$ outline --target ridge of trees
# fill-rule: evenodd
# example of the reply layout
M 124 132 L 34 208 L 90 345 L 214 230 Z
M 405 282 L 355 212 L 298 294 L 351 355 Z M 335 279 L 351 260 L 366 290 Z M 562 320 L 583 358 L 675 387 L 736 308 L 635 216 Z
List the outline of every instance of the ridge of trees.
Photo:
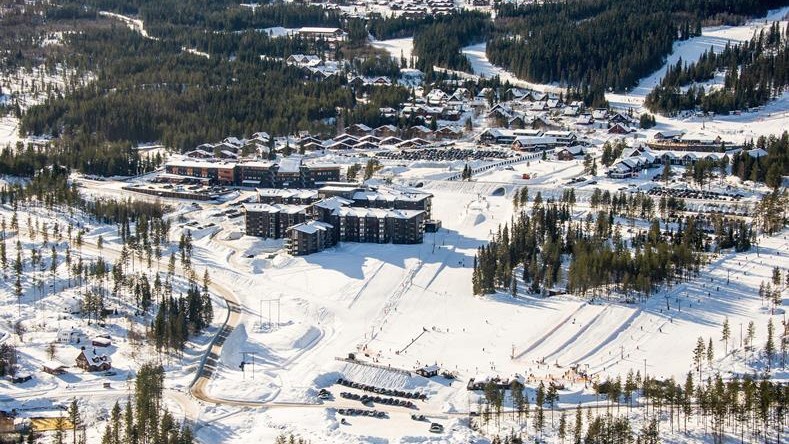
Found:
M 608 90 L 623 91 L 635 85 L 638 80 L 659 68 L 677 40 L 684 40 L 701 34 L 702 24 L 739 24 L 745 17 L 764 15 L 769 9 L 785 5 L 785 0 L 659 0 L 650 2 L 609 0 L 591 0 L 580 2 L 554 1 L 523 5 L 501 4 L 496 8 L 496 18 L 493 35 L 488 41 L 487 56 L 493 64 L 505 67 L 520 78 L 541 83 L 558 82 L 569 85 L 586 87 L 599 93 Z
M 666 74 L 659 84 L 646 97 L 645 104 L 651 111 L 674 115 L 677 111 L 698 109 L 709 112 L 722 113 L 759 106 L 780 95 L 789 87 L 789 28 L 782 29 L 777 21 L 766 31 L 762 30 L 749 41 L 736 45 L 728 45 L 721 53 L 717 54 L 711 49 L 703 54 L 696 63 L 684 64 L 681 59 L 673 66 L 668 67 Z M 712 79 L 718 71 L 725 71 L 725 80 L 722 88 L 706 91 L 703 86 L 694 84 Z M 691 85 L 684 93 L 681 87 Z

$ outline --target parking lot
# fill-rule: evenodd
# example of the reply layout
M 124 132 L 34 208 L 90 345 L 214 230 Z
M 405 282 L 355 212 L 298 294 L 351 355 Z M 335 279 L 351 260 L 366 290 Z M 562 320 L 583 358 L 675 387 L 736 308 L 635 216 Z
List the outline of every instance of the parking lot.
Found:
M 445 148 L 419 148 L 421 149 L 380 152 L 375 155 L 380 158 L 394 160 L 404 160 L 415 161 L 419 160 L 442 161 L 473 160 L 506 159 L 517 156 L 517 154 L 509 150 L 479 149 Z

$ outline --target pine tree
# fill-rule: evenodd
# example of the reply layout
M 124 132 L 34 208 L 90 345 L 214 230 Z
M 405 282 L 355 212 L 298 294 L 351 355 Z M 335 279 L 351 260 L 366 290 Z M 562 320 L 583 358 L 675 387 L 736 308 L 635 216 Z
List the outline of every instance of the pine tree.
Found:
M 728 354 L 727 348 L 728 346 L 728 341 L 730 338 L 731 332 L 730 330 L 728 317 L 727 316 L 724 320 L 722 328 L 722 340 L 724 341 L 725 345 L 725 354 Z
M 583 422 L 582 411 L 580 404 L 578 404 L 576 408 L 575 421 L 574 429 L 573 434 L 573 440 L 574 444 L 580 444 L 581 442 Z
M 699 337 L 697 340 L 697 344 L 694 350 L 693 355 L 693 361 L 697 368 L 699 375 L 699 379 L 701 382 L 701 366 L 703 362 L 705 351 L 705 344 L 703 338 Z
M 72 425 L 73 429 L 73 444 L 77 444 L 77 430 L 81 422 L 81 418 L 76 398 L 71 403 L 68 410 L 68 415 Z
M 707 360 L 709 366 L 713 366 L 712 365 L 714 358 L 714 354 L 713 343 L 712 338 L 709 338 L 708 345 L 706 350 L 706 354 Z
M 559 422 L 558 435 L 560 439 L 562 444 L 563 444 L 566 437 L 567 429 L 566 431 L 567 426 L 566 421 L 566 413 L 562 412 Z
M 753 346 L 753 342 L 756 333 L 754 321 L 750 321 L 747 328 L 746 335 L 746 345 L 747 347 L 751 347 Z
M 767 359 L 767 370 L 769 371 L 772 366 L 772 360 L 775 353 L 774 334 L 774 327 L 772 319 L 769 319 L 767 326 L 767 338 L 764 351 Z
M 64 444 L 65 419 L 61 415 L 56 419 L 54 439 L 55 444 Z

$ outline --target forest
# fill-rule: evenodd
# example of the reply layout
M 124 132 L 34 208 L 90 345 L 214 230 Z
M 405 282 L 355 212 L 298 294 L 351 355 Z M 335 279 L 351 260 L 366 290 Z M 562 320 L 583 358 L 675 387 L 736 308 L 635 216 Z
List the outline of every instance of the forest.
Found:
M 785 132 L 779 137 L 772 135 L 768 137 L 760 136 L 756 142 L 750 141 L 746 143 L 744 150 L 733 155 L 732 162 L 732 174 L 743 180 L 750 180 L 756 182 L 762 182 L 774 189 L 778 189 L 783 181 L 783 176 L 789 175 L 789 132 Z M 747 152 L 753 149 L 765 150 L 766 154 L 756 157 Z
M 597 91 L 625 91 L 636 84 L 638 80 L 659 68 L 671 51 L 674 42 L 700 35 L 702 25 L 741 23 L 745 17 L 764 15 L 767 10 L 787 4 L 786 0 L 664 0 L 650 1 L 591 0 L 580 2 L 550 2 L 517 6 L 503 2 L 497 9 L 494 29 L 487 46 L 487 56 L 493 64 L 505 67 L 521 78 L 540 83 L 556 82 Z
M 729 45 L 718 55 L 711 49 L 703 54 L 698 61 L 685 65 L 681 59 L 674 66 L 670 66 L 660 84 L 646 96 L 645 104 L 651 111 L 672 115 L 678 111 L 699 109 L 706 112 L 725 113 L 737 110 L 744 110 L 763 105 L 770 100 L 779 96 L 789 87 L 789 29 L 783 28 L 776 22 L 766 32 L 762 30 L 749 41 L 738 45 Z M 695 84 L 713 79 L 718 72 L 724 72 L 724 82 L 721 88 L 705 90 L 703 86 Z M 690 85 L 683 93 L 683 87 Z
M 414 53 L 416 57 L 415 67 L 426 73 L 431 72 L 435 66 L 461 71 L 470 71 L 470 65 L 466 57 L 461 52 L 461 48 L 483 39 L 490 30 L 489 15 L 474 11 L 464 11 L 459 13 L 436 18 L 433 23 L 420 28 L 414 33 Z
M 531 214 L 522 209 L 511 223 L 500 227 L 489 244 L 479 248 L 475 259 L 472 283 L 475 294 L 492 293 L 499 289 L 518 294 L 518 282 L 513 273 L 519 269 L 523 280 L 532 294 L 543 294 L 566 281 L 566 291 L 582 296 L 615 293 L 622 294 L 628 300 L 647 297 L 665 283 L 694 277 L 706 260 L 703 254 L 717 248 L 734 246 L 740 252 L 750 248 L 753 229 L 742 221 L 726 221 L 715 217 L 713 245 L 705 232 L 709 222 L 695 216 L 678 217 L 677 213 L 683 206 L 683 202 L 662 200 L 656 210 L 653 199 L 642 193 L 596 193 L 592 198 L 592 210 L 584 220 L 569 219 L 576 199 L 571 188 L 565 191 L 560 202 L 543 202 L 539 193 L 533 198 Z M 616 217 L 651 220 L 649 230 L 638 230 L 630 240 L 625 239 Z M 524 187 L 513 196 L 517 209 L 528 202 L 528 189 Z M 566 258 L 570 258 L 566 276 L 562 275 Z M 677 226 L 669 229 L 665 225 L 670 219 Z M 661 219 L 655 217 L 657 209 Z
M 551 429 L 560 440 L 572 443 L 628 443 L 657 444 L 668 430 L 690 436 L 701 436 L 714 442 L 722 442 L 735 438 L 740 442 L 781 442 L 782 430 L 786 425 L 786 412 L 789 400 L 789 387 L 785 384 L 749 375 L 724 379 L 719 373 L 694 378 L 694 372 L 689 372 L 685 380 L 663 379 L 631 370 L 624 378 L 618 377 L 593 383 L 595 398 L 603 408 L 593 412 L 590 407 L 582 408 L 580 404 L 573 410 L 558 410 L 559 394 L 554 383 L 545 384 L 541 381 L 534 391 L 531 404 L 526 386 L 514 379 L 508 387 L 500 387 L 492 381 L 485 385 L 480 403 L 481 416 L 472 422 L 472 428 L 488 430 L 495 428 L 497 434 L 492 443 L 521 444 L 525 441 L 517 435 L 502 434 L 501 419 L 509 417 L 523 427 L 530 426 L 537 437 Z M 700 344 L 693 352 L 693 358 L 699 369 L 706 368 L 714 356 L 711 339 L 708 346 L 700 337 Z M 778 335 L 773 335 L 763 347 L 759 347 L 750 340 L 744 352 L 768 361 L 768 348 L 773 346 Z M 643 419 L 641 429 L 636 429 L 632 413 L 637 408 Z M 697 427 L 703 425 L 703 429 L 696 435 L 687 428 L 689 424 Z M 785 359 L 787 341 L 783 341 L 781 356 Z M 504 402 L 508 397 L 511 402 L 511 410 L 504 408 Z M 752 322 L 748 329 L 751 336 L 756 329 Z M 723 337 L 727 335 L 724 326 Z

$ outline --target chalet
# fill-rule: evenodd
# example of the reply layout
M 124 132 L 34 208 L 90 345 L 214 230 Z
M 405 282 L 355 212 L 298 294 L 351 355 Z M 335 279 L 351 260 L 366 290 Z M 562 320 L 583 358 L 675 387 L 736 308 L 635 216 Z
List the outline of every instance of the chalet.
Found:
M 317 66 L 323 62 L 320 57 L 316 55 L 294 54 L 285 59 L 287 64 L 301 67 L 312 66 Z
M 353 144 L 358 143 L 359 139 L 359 137 L 349 134 L 345 133 L 347 134 L 342 134 L 337 136 L 331 140 L 335 142 L 345 142 L 349 144 Z
M 441 90 L 436 88 L 437 89 L 432 89 L 426 98 L 428 105 L 439 105 L 446 102 L 448 99 L 448 95 Z
M 434 364 L 435 365 L 427 365 L 423 367 L 416 369 L 415 373 L 423 377 L 428 378 L 436 377 L 439 373 L 440 367 Z
M 201 149 L 194 149 L 196 150 L 189 151 L 183 154 L 187 157 L 191 158 L 204 159 L 208 159 L 213 157 L 213 148 L 211 152 Z
M 398 137 L 390 136 L 386 137 L 380 141 L 379 146 L 397 145 L 404 141 Z
M 88 372 L 105 371 L 111 369 L 112 366 L 110 357 L 104 354 L 97 354 L 95 350 L 89 351 L 83 348 L 75 361 L 77 366 L 81 369 Z
M 655 140 L 665 141 L 668 140 L 678 140 L 684 133 L 681 131 L 667 130 L 663 130 L 665 131 L 660 131 L 655 134 L 654 137 Z
M 353 149 L 360 150 L 367 150 L 378 149 L 378 144 L 374 142 L 370 141 L 360 141 L 360 142 L 352 146 Z
M 374 129 L 373 134 L 377 137 L 385 138 L 397 136 L 397 128 L 393 125 L 383 125 Z
M 622 158 L 609 167 L 608 176 L 615 179 L 619 179 L 637 177 L 642 170 L 658 165 L 658 159 L 648 152 L 643 152 L 633 149 L 630 154 L 624 153 Z M 635 154 L 639 152 L 641 154 Z
M 306 151 L 317 151 L 325 149 L 325 148 L 322 144 L 322 143 L 311 142 L 302 146 L 302 148 Z
M 429 141 L 419 138 L 413 138 L 411 139 L 405 140 L 395 145 L 395 147 L 400 149 L 407 148 L 412 148 L 424 146 L 429 145 Z
M 270 135 L 266 132 L 257 132 L 253 134 L 249 140 L 249 142 L 252 142 L 266 145 L 270 140 L 271 139 Z
M 525 119 L 524 116 L 520 115 L 515 115 L 517 116 L 512 117 L 507 123 L 508 128 L 517 129 L 521 129 L 525 128 L 527 124 Z
M 608 133 L 611 134 L 617 134 L 621 135 L 628 134 L 635 131 L 634 129 L 630 127 L 620 123 L 615 123 L 608 129 Z
M 430 129 L 426 127 L 421 125 L 416 125 L 418 126 L 413 126 L 409 129 L 409 133 L 414 137 L 421 138 L 427 138 L 432 137 L 433 133 Z
M 345 139 L 347 140 L 330 142 L 324 146 L 323 144 L 323 148 L 333 150 L 348 150 L 353 148 L 358 142 L 354 140 L 350 139 Z
M 621 113 L 617 113 L 610 117 L 609 118 L 609 122 L 612 124 L 621 124 L 625 126 L 633 126 L 637 123 L 633 118 Z
M 759 158 L 767 156 L 769 154 L 763 149 L 759 148 L 755 148 L 755 149 L 748 150 L 747 153 L 750 157 L 755 158 Z
M 584 151 L 582 146 L 573 146 L 561 148 L 556 151 L 556 156 L 558 160 L 568 161 L 569 160 L 573 160 L 584 155 Z
M 450 98 L 450 100 L 453 100 L 462 102 L 471 99 L 472 95 L 470 91 L 465 88 L 461 87 L 456 89 Z
M 368 126 L 363 124 L 357 123 L 346 128 L 346 133 L 355 136 L 359 137 L 367 135 L 372 134 L 373 129 Z
M 527 108 L 530 111 L 540 112 L 543 111 L 548 111 L 548 106 L 546 102 L 545 101 L 537 100 L 539 101 L 530 102 Z
M 380 143 L 381 140 L 382 139 L 373 135 L 368 135 L 363 137 L 359 138 L 359 142 L 367 142 L 376 144 Z
M 462 130 L 458 128 L 448 126 L 444 126 L 434 133 L 436 137 L 442 139 L 459 139 L 462 135 Z
M 591 114 L 582 114 L 577 117 L 575 121 L 575 125 L 584 126 L 589 126 L 593 124 L 595 120 L 594 119 Z
M 515 136 L 513 131 L 500 128 L 488 128 L 481 133 L 477 138 L 480 143 L 491 144 L 498 144 L 507 145 L 512 144 L 515 140 Z
M 309 144 L 314 143 L 321 144 L 322 141 L 314 136 L 309 135 L 307 136 L 299 139 L 296 143 L 298 147 L 303 147 Z

